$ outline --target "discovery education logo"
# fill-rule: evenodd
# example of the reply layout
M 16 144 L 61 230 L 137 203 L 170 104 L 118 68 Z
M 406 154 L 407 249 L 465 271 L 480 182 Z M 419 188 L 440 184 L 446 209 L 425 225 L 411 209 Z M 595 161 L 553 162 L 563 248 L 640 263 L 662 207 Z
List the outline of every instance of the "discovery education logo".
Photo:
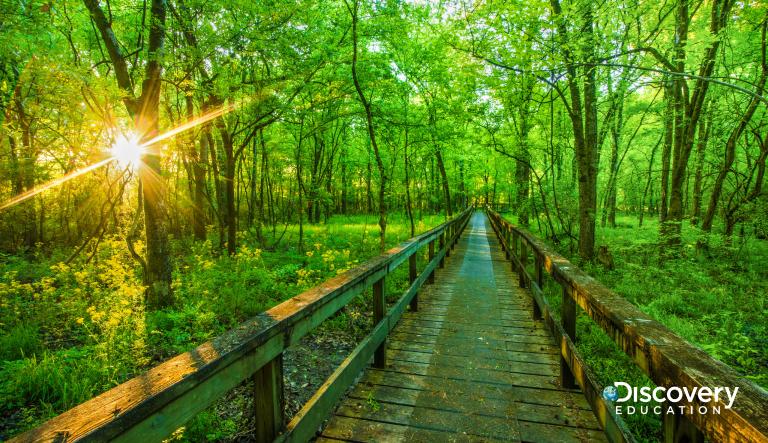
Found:
M 669 388 L 661 386 L 655 388 L 647 387 L 634 387 L 625 382 L 614 382 L 613 386 L 606 386 L 602 394 L 604 399 L 615 402 L 615 413 L 619 415 L 647 414 L 651 411 L 655 414 L 667 413 L 694 414 L 720 414 L 722 406 L 730 410 L 735 401 L 739 387 L 695 387 L 691 388 L 674 386 Z M 698 402 L 698 406 L 673 405 L 683 400 L 691 403 Z M 631 400 L 635 403 L 641 403 L 640 406 L 619 404 Z M 654 401 L 660 404 L 652 406 L 647 404 Z M 622 397 L 619 387 L 625 393 Z

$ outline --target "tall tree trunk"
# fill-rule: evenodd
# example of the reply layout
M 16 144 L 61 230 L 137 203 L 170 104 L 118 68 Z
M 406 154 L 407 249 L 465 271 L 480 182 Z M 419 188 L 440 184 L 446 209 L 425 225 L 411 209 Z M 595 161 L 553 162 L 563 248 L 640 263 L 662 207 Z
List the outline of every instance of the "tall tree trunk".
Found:
M 144 141 L 148 140 L 157 135 L 159 127 L 159 105 L 162 67 L 160 61 L 162 57 L 165 34 L 166 4 L 165 0 L 151 0 L 149 23 L 149 35 L 147 47 L 147 60 L 140 98 L 135 98 L 134 84 L 131 78 L 125 56 L 108 20 L 100 6 L 98 0 L 83 0 L 106 48 L 113 66 L 118 86 L 126 93 L 123 101 L 128 111 L 135 120 L 138 133 Z M 171 289 L 172 269 L 167 227 L 166 187 L 163 181 L 159 154 L 145 155 L 144 164 L 140 170 L 140 179 L 142 180 L 146 243 L 146 254 L 144 279 L 147 286 L 147 304 L 150 310 L 169 306 L 173 300 Z
M 452 217 L 453 214 L 451 201 L 450 188 L 448 180 L 447 173 L 440 148 L 436 146 L 435 155 L 437 162 L 438 169 L 440 173 L 443 192 L 445 203 L 446 213 L 448 217 Z
M 515 183 L 517 188 L 515 205 L 519 224 L 526 227 L 529 225 L 529 215 L 531 211 L 531 206 L 529 200 L 529 185 L 531 180 L 530 173 L 530 155 L 528 147 L 528 100 L 523 100 L 519 107 L 518 119 L 519 123 L 518 133 L 519 139 L 519 156 L 515 161 Z
M 667 102 L 664 113 L 664 142 L 662 150 L 661 165 L 661 177 L 660 195 L 658 203 L 659 205 L 659 216 L 660 224 L 665 223 L 668 215 L 669 185 L 669 179 L 672 147 L 674 136 L 674 102 L 671 83 L 665 79 L 664 95 Z
M 204 209 L 206 206 L 205 187 L 206 171 L 204 164 L 208 150 L 207 139 L 204 135 L 200 136 L 199 143 L 199 153 L 195 146 L 196 142 L 194 134 L 190 134 L 190 145 L 189 149 L 190 169 L 192 177 L 191 196 L 193 207 L 191 212 L 192 220 L 192 228 L 195 239 L 202 241 L 206 239 L 206 213 Z M 187 96 L 187 119 L 191 120 L 194 116 L 193 96 Z
M 403 155 L 404 159 L 404 184 L 406 196 L 406 212 L 409 220 L 410 230 L 410 235 L 411 237 L 415 236 L 415 228 L 410 189 L 410 169 L 408 147 L 409 140 L 408 139 L 408 98 L 406 95 L 405 108 L 406 124 L 404 128 L 404 151 Z
M 711 231 L 713 221 L 724 182 L 735 160 L 735 156 L 736 145 L 758 107 L 760 101 L 757 97 L 762 96 L 768 76 L 768 61 L 766 55 L 766 35 L 768 24 L 764 19 L 762 26 L 762 47 L 761 74 L 756 87 L 756 92 L 757 96 L 753 97 L 749 103 L 745 112 L 737 125 L 732 130 L 726 143 L 724 163 L 719 172 L 715 180 L 706 214 L 702 224 L 702 229 L 706 232 Z
M 693 204 L 691 218 L 691 225 L 696 226 L 700 219 L 701 215 L 703 183 L 703 173 L 705 158 L 706 148 L 712 124 L 712 113 L 709 112 L 703 127 L 698 131 L 697 151 L 694 182 L 693 193 Z
M 713 39 L 702 57 L 693 93 L 689 96 L 687 82 L 683 76 L 677 76 L 673 81 L 673 94 L 675 105 L 675 132 L 672 157 L 669 206 L 667 220 L 662 224 L 660 233 L 664 242 L 676 250 L 681 243 L 681 224 L 684 213 L 683 202 L 683 186 L 685 182 L 688 161 L 693 148 L 695 135 L 709 86 L 709 81 L 703 80 L 712 75 L 720 42 L 718 36 L 727 23 L 734 0 L 714 0 L 712 6 L 709 32 Z M 679 0 L 677 10 L 675 40 L 675 70 L 681 74 L 685 72 L 686 47 L 690 20 L 688 0 Z
M 341 203 L 340 207 L 342 215 L 347 215 L 348 211 L 348 178 L 347 153 L 346 148 L 343 148 L 341 156 Z
M 378 197 L 379 211 L 380 243 L 380 250 L 384 252 L 386 244 L 387 210 L 385 197 L 387 178 L 384 165 L 376 139 L 371 107 L 363 92 L 358 78 L 357 67 L 357 59 L 358 37 L 357 33 L 358 15 L 358 9 L 359 5 L 357 0 L 355 0 L 354 4 L 350 11 L 352 15 L 352 36 L 353 46 L 352 69 L 352 76 L 354 85 L 361 103 L 365 111 L 367 127 L 370 141 L 373 149 L 380 178 Z
M 594 256 L 595 232 L 597 197 L 598 130 L 597 125 L 597 101 L 595 79 L 593 21 L 592 5 L 588 3 L 582 7 L 581 39 L 580 50 L 585 66 L 583 76 L 579 76 L 576 67 L 577 63 L 567 45 L 563 44 L 568 82 L 568 87 L 571 100 L 569 112 L 574 134 L 574 145 L 578 167 L 579 211 L 579 256 L 585 260 L 591 260 Z M 556 18 L 557 28 L 562 43 L 570 41 L 559 0 L 549 0 Z M 583 100 L 579 84 L 583 77 Z

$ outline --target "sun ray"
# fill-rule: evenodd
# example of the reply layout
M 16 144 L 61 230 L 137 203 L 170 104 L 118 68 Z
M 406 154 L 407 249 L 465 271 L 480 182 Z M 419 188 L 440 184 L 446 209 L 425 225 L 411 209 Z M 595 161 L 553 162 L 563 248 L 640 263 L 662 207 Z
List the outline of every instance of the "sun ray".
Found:
M 147 148 L 197 126 L 204 124 L 228 113 L 235 109 L 237 105 L 231 104 L 217 109 L 188 121 L 175 128 L 165 132 L 149 140 L 142 143 L 140 147 Z
M 118 135 L 115 142 L 108 151 L 109 157 L 91 165 L 82 168 L 29 190 L 10 199 L 0 205 L 0 211 L 18 204 L 43 192 L 108 164 L 116 160 L 121 167 L 136 170 L 143 164 L 141 158 L 144 154 L 149 153 L 149 147 L 195 127 L 199 126 L 224 115 L 239 107 L 235 104 L 229 104 L 194 118 L 176 127 L 139 144 L 134 134 L 130 133 Z
M 74 171 L 70 173 L 41 185 L 37 186 L 32 189 L 21 194 L 7 201 L 0 206 L 0 210 L 3 210 L 20 203 L 51 188 L 58 186 L 70 180 L 85 174 L 101 167 L 109 163 L 115 159 L 110 157 L 96 163 Z

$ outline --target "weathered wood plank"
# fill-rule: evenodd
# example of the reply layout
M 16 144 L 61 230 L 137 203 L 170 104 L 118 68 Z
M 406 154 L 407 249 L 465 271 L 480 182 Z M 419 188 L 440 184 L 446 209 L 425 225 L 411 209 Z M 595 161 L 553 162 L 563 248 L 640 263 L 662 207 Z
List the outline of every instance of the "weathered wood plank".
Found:
M 592 412 L 586 409 L 573 409 L 563 406 L 559 406 L 517 402 L 511 402 L 507 399 L 489 398 L 474 393 L 466 394 L 451 393 L 443 391 L 425 391 L 386 386 L 360 384 L 349 396 L 360 401 L 367 401 L 371 399 L 377 402 L 386 402 L 399 405 L 404 405 L 420 408 L 424 407 L 471 415 L 478 415 L 564 426 L 577 427 L 596 430 L 600 430 Z
M 459 368 L 448 366 L 440 366 L 439 371 L 435 370 L 431 370 L 430 365 L 411 362 L 399 361 L 391 361 L 386 370 L 403 373 L 419 375 L 431 375 L 448 380 L 484 382 L 536 388 L 553 389 L 558 389 L 559 385 L 556 377 L 550 376 L 496 371 L 479 368 L 472 369 L 466 368 Z
M 284 408 L 283 367 L 282 353 L 260 368 L 253 376 L 255 430 L 253 435 L 257 441 L 273 441 L 282 430 L 284 425 L 283 414 Z
M 472 369 L 476 368 L 492 370 L 556 376 L 559 373 L 557 365 L 550 363 L 536 363 L 497 359 L 480 357 L 444 355 L 395 349 L 393 347 L 388 354 L 391 359 L 425 364 L 431 364 L 436 367 L 447 366 L 466 368 Z
M 402 328 L 393 334 L 393 338 L 401 338 L 407 341 L 409 336 L 420 337 L 426 339 L 433 337 L 437 340 L 444 344 L 451 344 L 453 343 L 462 344 L 468 341 L 472 341 L 476 340 L 482 343 L 491 345 L 496 348 L 506 348 L 505 342 L 551 345 L 553 340 L 549 337 L 545 337 L 538 335 L 533 335 L 502 333 L 498 332 L 494 333 L 473 333 L 470 331 L 437 330 L 424 328 Z
M 487 438 L 419 428 L 391 423 L 340 416 L 334 416 L 323 434 L 324 437 L 336 438 L 340 440 L 368 443 L 400 443 L 404 442 L 425 443 L 443 442 L 448 443 L 481 443 L 498 441 Z
M 506 401 L 558 406 L 565 406 L 569 405 L 581 409 L 590 410 L 590 406 L 580 393 L 562 390 L 534 388 L 470 380 L 453 380 L 438 376 L 411 374 L 390 371 L 374 370 L 367 370 L 361 380 L 361 384 L 381 385 L 428 391 L 443 392 L 450 394 L 474 394 L 487 398 L 495 398 Z
M 352 398 L 348 398 L 337 410 L 336 415 L 346 417 L 380 421 L 414 427 L 457 434 L 457 433 L 501 441 L 512 440 L 519 440 L 518 428 L 512 417 L 498 417 L 464 413 L 459 413 L 448 410 L 438 410 L 425 407 L 414 408 L 410 406 L 379 401 L 369 401 Z
M 558 354 L 555 352 L 541 353 L 543 352 L 535 352 L 513 351 L 499 352 L 499 350 L 487 349 L 477 350 L 479 349 L 467 350 L 453 346 L 447 347 L 438 345 L 390 340 L 389 345 L 390 349 L 401 350 L 439 355 L 452 356 L 463 358 L 472 358 L 495 359 L 505 358 L 511 361 L 537 363 L 549 363 L 558 361 Z
M 403 328 L 412 327 L 439 330 L 464 331 L 470 333 L 479 333 L 494 334 L 498 333 L 534 335 L 538 336 L 551 337 L 546 330 L 534 324 L 529 327 L 514 325 L 510 326 L 486 327 L 472 323 L 463 323 L 429 320 L 423 319 L 418 316 L 404 316 L 401 320 L 401 324 Z

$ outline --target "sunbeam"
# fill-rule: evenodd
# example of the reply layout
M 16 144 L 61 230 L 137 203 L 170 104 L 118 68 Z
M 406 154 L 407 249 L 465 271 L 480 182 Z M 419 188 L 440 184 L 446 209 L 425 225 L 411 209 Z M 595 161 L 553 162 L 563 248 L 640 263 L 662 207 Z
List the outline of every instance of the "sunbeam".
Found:
M 138 170 L 142 164 L 142 157 L 149 152 L 149 147 L 195 127 L 199 126 L 224 115 L 236 109 L 236 104 L 230 104 L 194 118 L 143 143 L 139 143 L 139 137 L 132 132 L 119 134 L 115 137 L 115 141 L 107 151 L 108 157 L 96 163 L 82 168 L 38 186 L 30 190 L 11 198 L 0 206 L 0 211 L 12 207 L 41 193 L 110 163 L 115 160 L 122 169 Z
M 178 134 L 200 125 L 204 124 L 228 113 L 232 111 L 237 107 L 233 104 L 227 105 L 203 115 L 197 117 L 175 128 L 165 132 L 141 144 L 141 148 L 147 148 L 162 141 L 166 140 Z
M 115 159 L 110 157 L 83 168 L 82 168 L 38 186 L 11 199 L 1 205 L 0 210 L 3 210 L 20 203 L 36 195 L 49 189 L 60 185 L 70 180 L 85 174 L 101 167 L 109 163 Z

